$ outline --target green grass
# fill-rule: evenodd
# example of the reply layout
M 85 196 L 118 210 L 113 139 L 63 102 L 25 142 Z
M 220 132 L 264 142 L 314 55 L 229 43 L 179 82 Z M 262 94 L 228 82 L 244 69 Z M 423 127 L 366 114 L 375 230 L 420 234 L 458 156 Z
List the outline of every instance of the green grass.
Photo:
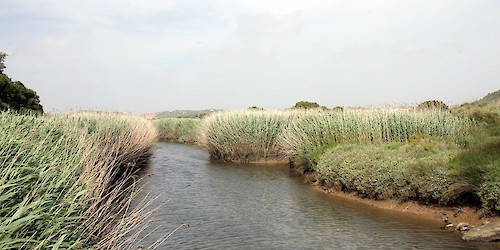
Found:
M 467 148 L 451 160 L 449 167 L 455 172 L 455 178 L 465 183 L 464 190 L 478 197 L 484 206 L 495 210 L 500 211 L 500 91 L 496 91 L 475 102 L 462 105 L 453 109 L 452 112 L 458 115 L 469 117 L 476 122 L 475 126 L 471 129 L 470 144 Z
M 0 118 L 0 202 L 0 249 L 55 249 L 88 248 L 92 246 L 99 248 L 119 247 L 128 246 L 131 240 L 122 236 L 131 231 L 139 218 L 131 211 L 127 211 L 131 198 L 138 191 L 128 185 L 133 179 L 133 166 L 140 160 L 156 138 L 156 131 L 149 122 L 135 117 L 106 114 L 82 114 L 35 117 L 2 112 Z
M 455 144 L 440 145 L 447 149 L 433 152 L 420 145 L 397 142 L 383 144 L 352 144 L 338 145 L 327 150 L 319 157 L 316 164 L 312 166 L 312 170 L 318 172 L 324 180 L 337 189 L 349 192 L 354 192 L 364 197 L 379 199 L 397 199 L 406 200 L 410 199 L 447 204 L 455 199 L 459 194 L 454 192 L 453 187 L 452 173 L 446 165 L 452 157 L 458 153 L 459 149 Z
M 195 118 L 163 118 L 155 121 L 154 120 L 154 124 L 157 128 L 159 132 L 159 136 L 160 140 L 167 141 L 185 143 L 190 143 L 192 144 L 197 142 L 199 138 L 199 130 L 202 120 Z

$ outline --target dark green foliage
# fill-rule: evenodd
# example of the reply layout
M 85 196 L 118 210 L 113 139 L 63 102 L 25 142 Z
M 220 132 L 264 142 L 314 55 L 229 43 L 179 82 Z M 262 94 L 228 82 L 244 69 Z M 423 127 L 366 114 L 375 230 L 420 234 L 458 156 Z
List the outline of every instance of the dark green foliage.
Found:
M 7 54 L 3 52 L 0 52 L 0 74 L 3 74 L 3 70 L 5 69 L 4 61 L 6 56 L 7 56 Z
M 0 74 L 0 110 L 4 111 L 5 110 L 10 109 L 22 112 L 28 112 L 33 111 L 39 113 L 43 113 L 43 108 L 40 102 L 39 97 L 36 92 L 31 89 L 25 87 L 21 82 L 17 81 L 13 82 L 10 78 L 3 74 Z
M 0 111 L 10 110 L 9 109 L 17 111 L 24 113 L 34 112 L 35 113 L 43 113 L 43 108 L 40 102 L 39 97 L 36 92 L 31 89 L 25 87 L 21 82 L 17 81 L 12 81 L 8 76 L 3 73 L 4 66 L 4 62 L 6 54 L 0 51 Z
M 315 102 L 303 101 L 299 101 L 291 108 L 296 109 L 309 109 L 320 108 L 320 106 L 319 104 Z
M 442 101 L 434 100 L 428 100 L 430 101 L 426 101 L 419 104 L 416 109 L 419 110 L 430 110 L 435 109 L 444 111 L 448 110 L 448 106 L 444 103 Z

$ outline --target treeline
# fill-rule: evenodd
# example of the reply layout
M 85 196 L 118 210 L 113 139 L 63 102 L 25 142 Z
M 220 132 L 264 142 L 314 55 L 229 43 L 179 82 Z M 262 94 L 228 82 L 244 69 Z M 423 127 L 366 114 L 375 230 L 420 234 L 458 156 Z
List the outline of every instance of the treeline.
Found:
M 40 102 L 38 94 L 33 90 L 29 88 L 25 87 L 23 83 L 19 81 L 14 81 L 4 73 L 5 66 L 4 62 L 7 55 L 6 53 L 0 52 L 0 111 L 10 110 L 14 110 L 23 113 L 27 113 L 31 112 L 38 113 L 43 113 L 43 108 Z

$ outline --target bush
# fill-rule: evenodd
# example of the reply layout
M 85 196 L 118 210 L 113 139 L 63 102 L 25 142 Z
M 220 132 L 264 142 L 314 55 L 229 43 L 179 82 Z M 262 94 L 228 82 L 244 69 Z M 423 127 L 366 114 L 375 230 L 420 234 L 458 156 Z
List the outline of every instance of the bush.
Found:
M 448 109 L 448 107 L 444 102 L 436 100 L 430 100 L 421 103 L 415 108 L 418 110 L 434 110 L 447 111 Z
M 303 101 L 299 101 L 291 108 L 294 109 L 313 109 L 320 108 L 320 106 L 319 104 L 315 102 Z

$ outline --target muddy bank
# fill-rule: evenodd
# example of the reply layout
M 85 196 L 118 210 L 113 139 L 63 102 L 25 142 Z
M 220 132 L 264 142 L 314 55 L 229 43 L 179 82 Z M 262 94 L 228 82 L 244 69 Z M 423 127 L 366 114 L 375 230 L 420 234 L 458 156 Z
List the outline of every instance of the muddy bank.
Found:
M 304 182 L 313 186 L 319 191 L 327 193 L 334 196 L 344 198 L 377 208 L 420 217 L 425 220 L 436 222 L 439 227 L 444 230 L 461 231 L 465 235 L 471 228 L 478 228 L 484 225 L 500 223 L 500 218 L 499 214 L 484 208 L 468 206 L 445 206 L 429 203 L 426 204 L 415 201 L 400 201 L 392 199 L 384 200 L 377 200 L 361 197 L 354 192 L 348 193 L 335 189 L 333 185 L 323 180 L 318 173 L 308 171 L 304 168 L 298 167 L 291 167 L 292 173 L 303 177 Z M 498 244 L 500 248 L 500 242 L 495 242 L 491 244 Z M 469 240 L 468 236 L 463 238 Z M 480 239 L 474 239 L 480 241 Z

